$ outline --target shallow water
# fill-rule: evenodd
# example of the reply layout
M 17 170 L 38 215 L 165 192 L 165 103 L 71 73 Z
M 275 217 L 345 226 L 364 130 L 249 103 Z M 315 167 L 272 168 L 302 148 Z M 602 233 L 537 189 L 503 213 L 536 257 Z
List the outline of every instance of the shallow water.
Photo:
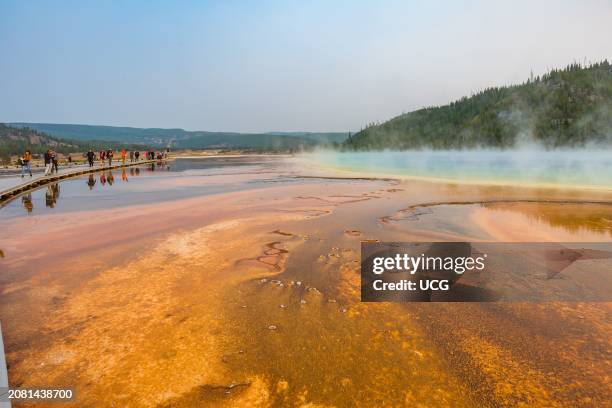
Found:
M 282 172 L 289 174 L 287 166 L 281 161 L 264 157 L 254 158 L 229 158 L 180 159 L 170 162 L 98 172 L 47 185 L 32 191 L 4 204 L 0 213 L 0 220 L 33 214 L 56 213 L 119 207 L 183 199 L 191 197 L 251 189 L 268 185 L 267 176 L 276 177 Z M 6 178 L 12 181 L 12 186 L 21 179 Z
M 531 241 L 566 242 L 572 241 L 585 242 L 604 242 L 612 239 L 612 203 L 533 202 L 511 201 L 505 202 L 490 202 L 455 204 L 443 204 L 420 206 L 415 206 L 391 218 L 397 224 L 403 225 L 407 228 L 416 228 L 424 230 L 443 232 L 476 241 L 526 242 Z
M 612 150 L 582 150 L 560 151 L 528 150 L 481 150 L 479 151 L 424 151 L 350 152 L 340 153 L 326 151 L 303 155 L 304 160 L 338 169 L 382 175 L 433 178 L 462 181 L 545 184 L 568 185 L 587 187 L 594 186 L 612 188 Z

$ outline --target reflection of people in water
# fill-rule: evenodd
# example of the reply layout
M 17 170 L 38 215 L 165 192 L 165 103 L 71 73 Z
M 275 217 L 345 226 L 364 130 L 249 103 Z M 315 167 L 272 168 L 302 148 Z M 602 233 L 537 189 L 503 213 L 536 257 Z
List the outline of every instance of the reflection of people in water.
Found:
M 112 185 L 114 181 L 114 177 L 112 171 L 109 171 L 107 176 L 107 180 L 110 186 L 111 185 Z
M 127 174 L 124 167 L 123 169 L 122 167 L 122 176 L 121 174 L 122 181 L 126 181 L 127 183 L 128 179 Z
M 100 175 L 100 181 L 103 186 L 106 184 L 106 176 L 103 171 Z
M 49 183 L 51 184 L 47 184 L 47 190 L 45 194 L 46 204 L 46 206 L 53 209 L 59 197 L 59 183 Z
M 88 184 L 90 190 L 92 190 L 96 183 L 96 181 L 93 174 L 90 173 L 89 176 L 87 183 L 87 186 Z
M 138 176 L 140 175 L 140 170 L 141 169 L 137 168 L 135 170 L 135 175 Z
M 31 193 L 28 193 L 22 196 L 22 203 L 24 207 L 27 211 L 28 213 L 32 213 L 33 209 L 33 205 Z

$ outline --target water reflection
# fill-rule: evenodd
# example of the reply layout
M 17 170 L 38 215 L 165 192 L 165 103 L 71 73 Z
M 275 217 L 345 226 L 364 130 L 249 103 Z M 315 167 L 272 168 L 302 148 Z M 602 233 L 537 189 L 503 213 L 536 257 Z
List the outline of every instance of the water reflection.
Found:
M 94 187 L 96 183 L 96 179 L 94 177 L 93 173 L 90 173 L 88 177 L 87 185 L 88 185 L 90 190 L 92 190 Z
M 112 170 L 108 170 L 97 173 L 91 173 L 87 175 L 86 183 L 89 192 L 102 187 L 111 186 L 115 185 L 115 175 Z M 45 206 L 50 209 L 55 208 L 60 195 L 60 183 L 48 183 L 44 188 L 44 194 Z M 130 177 L 137 177 L 141 176 L 141 168 L 137 167 L 121 168 L 121 182 L 129 182 Z M 21 195 L 21 201 L 22 207 L 26 210 L 29 215 L 34 211 L 34 201 L 32 197 L 32 191 Z M 143 168 L 148 172 L 159 171 L 167 171 L 171 168 L 164 163 L 154 163 Z
M 608 203 L 595 204 L 591 203 L 586 205 L 577 203 L 546 203 L 490 203 L 482 204 L 482 207 L 495 211 L 516 213 L 521 215 L 532 221 L 545 223 L 552 227 L 559 228 L 571 234 L 576 234 L 585 231 L 612 235 L 612 206 Z
M 22 203 L 23 207 L 27 210 L 28 214 L 31 214 L 33 210 L 33 204 L 31 192 L 28 192 L 28 193 L 22 196 Z
M 54 208 L 56 203 L 59 196 L 60 190 L 59 183 L 55 182 L 57 183 L 53 183 L 47 184 L 47 190 L 45 193 L 45 198 L 46 206 L 50 208 Z

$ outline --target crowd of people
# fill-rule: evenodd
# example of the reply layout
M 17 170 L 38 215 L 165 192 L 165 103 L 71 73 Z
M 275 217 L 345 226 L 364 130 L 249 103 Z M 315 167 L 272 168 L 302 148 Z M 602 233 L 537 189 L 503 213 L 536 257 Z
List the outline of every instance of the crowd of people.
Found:
M 46 176 L 59 171 L 59 163 L 58 154 L 54 150 L 48 149 L 43 155 L 44 171 L 44 175 Z M 19 163 L 21 167 L 21 175 L 22 179 L 28 173 L 32 178 L 32 154 L 30 150 L 25 150 L 24 154 L 19 158 Z M 68 159 L 69 163 L 73 163 L 71 158 L 69 155 Z
M 100 161 L 101 166 L 112 166 L 115 153 L 113 149 L 103 150 L 97 154 L 91 149 L 84 155 L 87 160 L 89 167 L 94 167 L 96 160 Z M 53 150 L 49 149 L 43 155 L 44 173 L 45 177 L 59 171 L 58 154 Z M 23 155 L 19 158 L 19 163 L 21 167 L 21 175 L 22 179 L 28 173 L 32 178 L 32 154 L 30 150 L 26 150 Z M 135 163 L 140 161 L 141 151 L 129 151 L 123 149 L 118 152 L 123 165 L 127 164 L 128 156 L 130 163 Z M 168 152 L 168 148 L 164 151 L 160 152 L 156 152 L 152 150 L 143 153 L 147 160 L 162 160 L 167 158 Z M 72 158 L 69 154 L 67 161 L 72 165 Z

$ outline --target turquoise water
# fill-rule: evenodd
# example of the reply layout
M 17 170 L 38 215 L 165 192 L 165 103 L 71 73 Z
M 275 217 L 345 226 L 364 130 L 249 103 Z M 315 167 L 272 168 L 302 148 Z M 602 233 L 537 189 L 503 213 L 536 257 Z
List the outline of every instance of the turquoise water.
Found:
M 612 150 L 576 150 L 552 151 L 530 150 L 475 150 L 471 151 L 417 151 L 357 152 L 343 153 L 327 151 L 303 155 L 306 160 L 317 164 L 344 170 L 381 175 L 434 178 L 462 181 L 540 184 L 540 183 L 592 187 L 612 187 Z

